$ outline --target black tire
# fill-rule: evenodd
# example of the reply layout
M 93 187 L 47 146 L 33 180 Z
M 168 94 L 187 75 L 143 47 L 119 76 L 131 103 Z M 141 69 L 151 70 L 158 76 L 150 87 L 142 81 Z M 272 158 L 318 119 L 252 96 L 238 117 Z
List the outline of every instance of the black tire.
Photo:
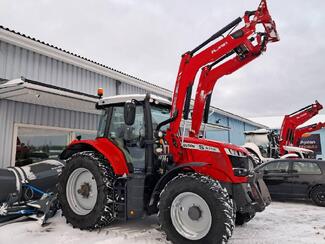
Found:
M 113 205 L 114 193 L 112 188 L 116 178 L 112 168 L 103 156 L 95 152 L 86 151 L 74 154 L 71 158 L 68 159 L 62 173 L 59 178 L 58 189 L 58 198 L 62 209 L 62 213 L 65 217 L 67 222 L 71 224 L 74 228 L 85 229 L 89 230 L 102 227 L 107 225 L 114 221 L 115 217 Z M 78 215 L 72 210 L 68 202 L 66 194 L 66 185 L 70 175 L 76 168 L 84 168 L 90 171 L 93 175 L 97 184 L 97 200 L 95 206 L 88 215 Z
M 311 196 L 312 201 L 317 205 L 320 206 L 325 207 L 325 185 L 320 185 L 312 189 L 310 196 Z
M 236 219 L 235 224 L 240 226 L 243 225 L 251 220 L 255 217 L 255 214 L 251 213 L 252 214 L 248 213 L 241 213 L 237 212 L 236 215 Z
M 172 241 L 174 243 L 191 244 L 196 243 L 213 244 L 226 243 L 231 236 L 234 228 L 235 216 L 235 211 L 232 199 L 230 199 L 226 190 L 216 181 L 209 177 L 194 173 L 187 174 L 180 174 L 171 180 L 164 188 L 160 195 L 160 200 L 158 204 L 159 210 L 158 217 L 162 230 L 167 234 L 167 239 Z M 171 206 L 175 198 L 179 195 L 185 192 L 195 193 L 200 196 L 207 204 L 211 213 L 212 221 L 211 227 L 207 234 L 198 240 L 191 240 L 183 236 L 174 227 L 171 217 Z

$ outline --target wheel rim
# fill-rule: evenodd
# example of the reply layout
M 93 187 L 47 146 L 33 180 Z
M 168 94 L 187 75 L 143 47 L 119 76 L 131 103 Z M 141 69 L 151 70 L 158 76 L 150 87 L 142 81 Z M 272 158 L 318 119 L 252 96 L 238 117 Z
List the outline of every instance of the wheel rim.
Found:
M 321 202 L 325 202 L 325 192 L 319 192 L 317 195 L 317 199 Z
M 93 209 L 97 201 L 97 184 L 95 179 L 92 173 L 88 169 L 82 168 L 76 168 L 70 175 L 67 182 L 66 189 L 66 196 L 70 207 L 76 214 L 81 215 L 86 215 L 90 213 Z
M 177 232 L 187 239 L 192 240 L 197 240 L 201 239 L 207 235 L 210 230 L 212 222 L 212 218 L 209 206 L 203 198 L 196 194 L 191 192 L 185 192 L 180 194 L 173 200 L 170 213 L 172 222 Z

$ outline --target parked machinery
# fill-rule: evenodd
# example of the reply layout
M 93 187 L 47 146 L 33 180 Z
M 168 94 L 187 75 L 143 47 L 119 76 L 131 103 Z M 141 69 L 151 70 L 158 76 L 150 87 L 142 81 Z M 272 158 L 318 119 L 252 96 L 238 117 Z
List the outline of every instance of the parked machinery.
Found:
M 299 125 L 301 125 L 313 117 L 318 114 L 318 112 L 324 107 L 317 101 L 315 101 L 315 103 L 305 107 L 289 115 L 285 115 L 281 128 L 279 138 L 279 152 L 280 156 L 281 156 L 292 151 L 292 149 L 287 147 L 292 145 L 294 140 L 294 133 L 296 129 Z
M 321 122 L 317 123 L 309 125 L 295 129 L 294 133 L 293 144 L 292 142 L 293 146 L 294 146 L 298 147 L 300 143 L 301 139 L 302 138 L 304 134 L 313 132 L 319 130 L 323 128 L 325 128 L 325 124 L 324 122 Z
M 1 187 L 0 196 L 0 223 L 12 219 L 23 216 L 26 216 L 40 220 L 41 224 L 45 223 L 48 218 L 54 215 L 58 208 L 56 185 L 58 181 L 58 175 L 61 173 L 64 163 L 54 160 L 49 160 L 20 167 L 13 167 L 2 169 L 0 169 L 0 183 Z
M 273 130 L 267 130 L 263 129 L 254 131 L 245 132 L 246 140 L 244 146 L 250 153 L 257 163 L 266 162 L 275 158 L 284 158 L 293 157 L 308 158 L 313 157 L 313 151 L 303 148 L 298 147 L 295 141 L 299 138 L 299 134 L 304 130 L 299 130 L 298 126 L 304 123 L 316 115 L 324 107 L 316 100 L 315 103 L 305 107 L 291 114 L 285 116 L 283 120 L 279 135 Z
M 264 182 L 259 176 L 248 170 L 252 160 L 245 149 L 231 144 L 203 139 L 197 136 L 197 127 L 202 121 L 203 108 L 202 104 L 206 104 L 206 95 L 196 99 L 196 111 L 192 117 L 192 128 L 188 137 L 180 134 L 180 124 L 182 119 L 187 120 L 189 115 L 192 86 L 197 72 L 202 67 L 229 57 L 230 59 L 220 66 L 220 76 L 231 73 L 265 51 L 268 43 L 279 41 L 275 25 L 268 12 L 266 2 L 262 0 L 256 11 L 247 11 L 243 18 L 238 18 L 196 48 L 182 56 L 172 102 L 154 95 L 130 95 L 101 98 L 96 105 L 103 112 L 96 140 L 74 140 L 61 155 L 61 159 L 66 160 L 66 166 L 61 174 L 58 189 L 63 214 L 73 226 L 82 229 L 90 229 L 99 228 L 110 223 L 116 219 L 126 220 L 158 213 L 160 223 L 168 238 L 175 243 L 225 243 L 232 234 L 235 221 L 240 224 L 248 221 L 259 211 L 263 211 L 270 202 L 270 197 Z M 236 31 L 232 31 L 243 19 L 245 25 Z M 213 44 L 208 45 L 217 38 L 221 38 Z M 256 32 L 257 25 L 262 27 Z

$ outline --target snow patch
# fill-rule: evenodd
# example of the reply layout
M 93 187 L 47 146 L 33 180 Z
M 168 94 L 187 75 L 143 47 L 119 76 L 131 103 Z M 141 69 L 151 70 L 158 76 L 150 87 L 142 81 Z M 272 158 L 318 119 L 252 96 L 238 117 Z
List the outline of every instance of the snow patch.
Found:
M 171 244 L 166 239 L 165 235 L 159 229 L 157 217 L 153 216 L 125 223 L 121 222 L 116 222 L 105 228 L 95 231 L 81 231 L 77 229 L 73 229 L 72 226 L 65 223 L 65 220 L 59 212 L 55 217 L 48 221 L 52 223 L 46 227 L 42 227 L 36 222 L 22 222 L 5 225 L 0 228 L 0 244 L 10 243 L 11 244 L 19 244 L 23 243 L 34 244 L 42 243 L 51 244 L 65 243 L 66 244 L 134 244 Z M 228 244 L 317 244 L 325 243 L 325 217 L 324 212 L 325 208 L 315 206 L 311 204 L 303 202 L 273 202 L 263 213 L 257 213 L 255 218 L 248 223 L 235 228 L 234 233 Z
M 31 167 L 29 166 L 24 166 L 23 169 L 25 173 L 28 180 L 35 180 L 37 178 L 35 174 L 31 171 Z

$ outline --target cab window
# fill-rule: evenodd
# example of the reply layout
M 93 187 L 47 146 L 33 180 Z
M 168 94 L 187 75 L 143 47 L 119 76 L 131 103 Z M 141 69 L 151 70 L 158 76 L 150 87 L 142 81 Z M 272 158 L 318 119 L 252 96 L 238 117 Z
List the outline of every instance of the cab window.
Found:
M 138 170 L 145 170 L 145 148 L 141 145 L 145 137 L 144 120 L 144 113 L 142 105 L 137 105 L 136 110 L 135 121 L 133 125 L 126 125 L 124 119 L 124 106 L 117 106 L 112 108 L 112 113 L 108 131 L 108 137 L 117 144 L 124 154 L 128 163 L 132 163 L 135 171 Z
M 154 106 L 152 106 L 151 109 L 152 118 L 153 128 L 155 130 L 157 126 L 157 125 L 166 120 L 170 118 L 170 110 L 169 108 Z M 161 130 L 166 131 L 166 130 L 169 126 L 169 123 L 161 128 Z

